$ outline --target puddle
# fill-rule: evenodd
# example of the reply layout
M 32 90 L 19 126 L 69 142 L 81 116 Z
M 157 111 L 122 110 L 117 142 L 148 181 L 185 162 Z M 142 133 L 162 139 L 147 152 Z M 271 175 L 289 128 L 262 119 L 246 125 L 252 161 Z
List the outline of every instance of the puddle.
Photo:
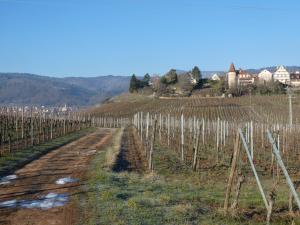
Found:
M 0 181 L 0 185 L 4 185 L 12 183 L 11 182 L 11 180 L 13 180 L 17 178 L 17 175 L 13 174 L 11 175 L 9 175 L 1 178 Z
M 0 207 L 5 208 L 12 208 L 16 207 L 17 201 L 18 200 L 13 199 L 15 200 L 3 201 L 5 202 L 0 202 Z
M 33 200 L 20 200 L 18 201 L 14 199 L 14 200 L 7 201 L 3 202 L 0 202 L 0 208 L 17 208 L 15 207 L 31 209 L 35 208 L 44 209 L 44 210 L 56 207 L 64 206 L 68 201 L 69 197 L 67 193 L 61 194 L 54 193 L 50 193 L 45 196 L 39 199 Z
M 79 179 L 68 177 L 64 177 L 66 178 L 61 178 L 55 181 L 57 182 L 54 183 L 61 185 L 63 185 L 69 183 L 77 182 L 78 180 Z
M 22 208 L 26 208 L 33 209 L 31 208 L 49 209 L 55 207 L 64 206 L 67 202 L 69 198 L 67 194 L 61 194 L 53 193 L 49 193 L 43 198 L 36 200 L 20 200 L 18 206 Z

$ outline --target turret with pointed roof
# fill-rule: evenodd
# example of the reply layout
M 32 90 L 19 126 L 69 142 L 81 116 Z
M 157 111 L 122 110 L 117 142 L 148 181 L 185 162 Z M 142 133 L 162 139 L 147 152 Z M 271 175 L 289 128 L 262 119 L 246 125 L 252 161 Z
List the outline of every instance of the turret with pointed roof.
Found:
M 231 63 L 229 70 L 229 72 L 236 72 L 235 68 L 234 63 Z
M 228 81 L 228 86 L 231 90 L 231 88 L 235 88 L 237 84 L 237 73 L 235 69 L 235 67 L 233 63 L 231 63 L 228 74 L 227 73 Z

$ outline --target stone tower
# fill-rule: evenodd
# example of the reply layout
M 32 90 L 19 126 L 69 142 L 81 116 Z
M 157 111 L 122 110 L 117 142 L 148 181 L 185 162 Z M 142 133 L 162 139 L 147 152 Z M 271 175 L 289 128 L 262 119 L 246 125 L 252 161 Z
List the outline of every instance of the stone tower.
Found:
M 234 88 L 237 86 L 237 75 L 234 64 L 232 63 L 231 63 L 228 74 L 227 73 L 228 81 L 228 85 L 229 89 Z

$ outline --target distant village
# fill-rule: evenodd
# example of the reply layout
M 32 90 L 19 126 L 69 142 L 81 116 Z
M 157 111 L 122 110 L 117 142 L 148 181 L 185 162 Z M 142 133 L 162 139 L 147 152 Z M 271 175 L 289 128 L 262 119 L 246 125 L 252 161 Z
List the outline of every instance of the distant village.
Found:
M 251 70 L 236 69 L 234 63 L 230 64 L 228 72 L 212 74 L 209 78 L 203 78 L 200 70 L 196 65 L 191 71 L 180 71 L 172 69 L 162 76 L 157 75 L 150 77 L 148 73 L 140 80 L 133 74 L 130 84 L 129 91 L 147 95 L 171 97 L 198 95 L 203 97 L 220 96 L 238 96 L 250 94 L 284 94 L 289 86 L 295 90 L 300 86 L 300 71 L 296 71 L 292 72 L 287 70 L 283 65 L 279 66 L 271 71 L 264 69 L 256 73 L 250 73 Z
M 295 87 L 299 87 L 300 85 L 300 72 L 298 71 L 292 73 L 288 72 L 286 68 L 282 65 L 277 67 L 277 70 L 273 73 L 272 73 L 266 69 L 262 70 L 260 73 L 256 74 L 251 74 L 245 70 L 241 69 L 236 70 L 234 64 L 232 63 L 227 74 L 227 80 L 229 89 L 231 88 L 235 88 L 238 86 L 246 86 L 251 85 L 255 83 L 265 84 L 272 81 L 278 81 L 278 82 L 287 86 Z M 221 78 L 216 74 L 215 73 L 212 77 L 213 80 L 218 80 Z
M 76 107 L 71 107 L 66 105 L 62 106 L 53 107 L 39 106 L 28 106 L 24 105 L 26 106 L 0 106 L 0 111 L 3 113 L 12 113 L 21 115 L 22 114 L 27 116 L 34 115 L 54 116 L 66 116 L 73 112 L 77 111 L 79 109 Z

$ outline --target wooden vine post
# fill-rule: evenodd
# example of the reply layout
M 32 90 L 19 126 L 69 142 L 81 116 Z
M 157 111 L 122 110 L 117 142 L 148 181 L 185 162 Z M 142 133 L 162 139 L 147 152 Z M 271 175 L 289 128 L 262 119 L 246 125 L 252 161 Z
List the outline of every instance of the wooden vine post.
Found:
M 231 206 L 231 210 L 235 210 L 236 209 L 238 204 L 238 200 L 239 198 L 242 185 L 244 183 L 245 179 L 245 177 L 243 173 L 241 171 L 238 175 L 237 183 L 236 186 L 235 190 L 236 190 L 235 196 L 233 202 Z
M 149 158 L 149 163 L 148 167 L 151 172 L 153 172 L 154 168 L 153 163 L 153 156 L 154 148 L 156 133 L 157 119 L 155 118 L 154 124 L 153 126 L 152 137 L 150 149 Z
M 180 122 L 181 126 L 181 160 L 184 161 L 184 117 L 182 112 L 181 117 L 181 124 Z
M 236 135 L 234 147 L 234 151 L 232 159 L 231 167 L 228 182 L 225 196 L 224 205 L 224 211 L 226 215 L 227 213 L 229 204 L 229 200 L 231 192 L 234 176 L 236 172 L 237 165 L 240 153 L 240 135 L 238 131 L 236 134 Z
M 170 114 L 168 114 L 167 121 L 167 141 L 169 147 L 170 145 Z
M 194 171 L 196 171 L 198 159 L 198 155 L 200 144 L 200 131 L 199 127 L 197 127 L 196 134 L 196 138 L 194 146 L 194 152 L 193 163 L 192 167 Z
M 149 113 L 148 111 L 146 118 L 146 134 L 145 140 L 146 142 L 145 153 L 147 156 L 147 149 L 149 145 Z

